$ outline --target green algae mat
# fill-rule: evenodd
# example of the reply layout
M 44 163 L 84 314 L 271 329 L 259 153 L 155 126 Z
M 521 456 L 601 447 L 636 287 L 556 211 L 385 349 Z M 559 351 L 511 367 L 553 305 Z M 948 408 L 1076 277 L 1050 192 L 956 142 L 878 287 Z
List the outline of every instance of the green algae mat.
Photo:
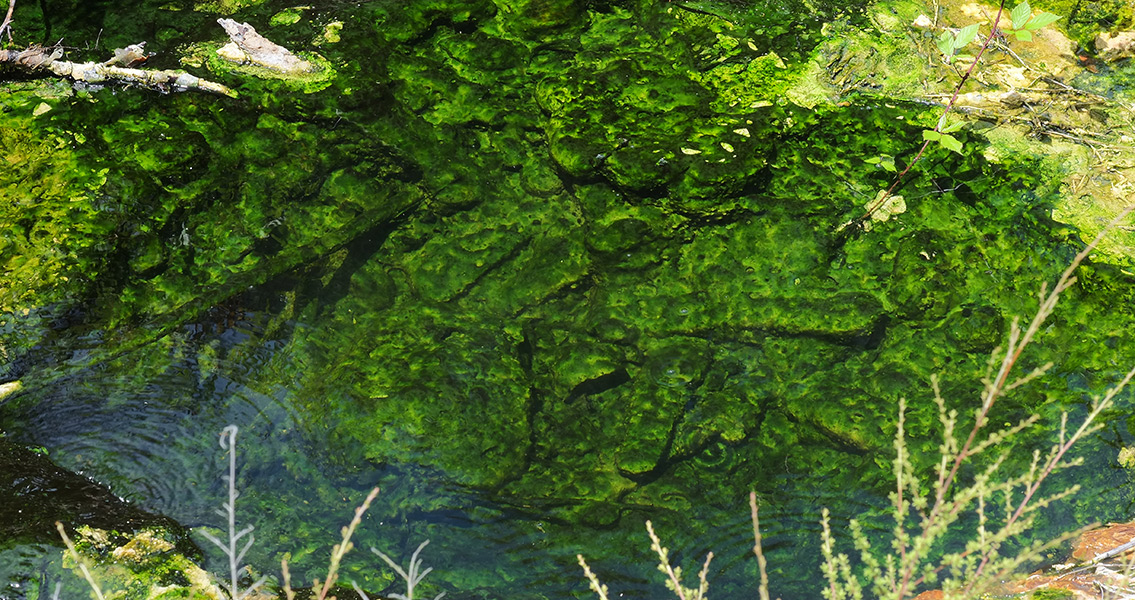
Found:
M 911 2 L 448 0 L 292 4 L 270 1 L 73 3 L 17 5 L 14 35 L 27 43 L 63 40 L 76 55 L 148 40 L 155 68 L 182 67 L 235 89 L 237 98 L 110 87 L 94 89 L 14 73 L 0 82 L 0 383 L 19 380 L 21 388 L 0 400 L 0 430 L 147 511 L 181 524 L 165 534 L 212 573 L 227 573 L 226 559 L 192 529 L 219 532 L 226 485 L 218 433 L 229 422 L 241 426 L 240 520 L 257 528 L 247 563 L 277 590 L 280 558 L 288 557 L 294 583 L 322 577 L 331 546 L 367 489 L 381 487 L 341 575 L 373 595 L 397 592 L 393 574 L 368 548 L 406 559 L 427 538 L 428 592 L 454 598 L 586 598 L 574 555 L 584 553 L 608 585 L 638 599 L 662 593 L 642 523 L 649 518 L 683 561 L 716 551 L 710 578 L 714 597 L 752 596 L 757 580 L 746 507 L 750 489 L 761 497 L 774 595 L 817 598 L 819 513 L 828 506 L 837 523 L 885 509 L 899 398 L 908 398 L 907 432 L 921 467 L 932 468 L 940 439 L 929 379 L 939 374 L 943 396 L 967 416 L 979 395 L 988 360 L 1014 318 L 1032 315 L 1041 283 L 1053 281 L 1116 206 L 1097 203 L 1073 210 L 1091 187 L 1122 196 L 1123 182 L 1100 164 L 1131 130 L 1122 107 L 1132 102 L 1130 64 L 1068 74 L 1065 80 L 1096 97 L 1098 140 L 1078 145 L 1014 116 L 964 113 L 960 153 L 933 146 L 895 193 L 902 197 L 868 227 L 847 228 L 893 180 L 886 157 L 904 167 L 943 111 L 924 81 L 950 89 L 959 75 L 933 55 L 912 22 L 931 7 Z M 1034 448 L 1051 445 L 1063 410 L 1076 415 L 1135 362 L 1131 333 L 1135 277 L 1123 230 L 1103 258 L 1087 264 L 1023 366 L 1055 365 L 1045 376 L 1002 401 L 992 419 L 1009 424 L 1036 413 L 1046 425 L 1014 440 L 1009 462 L 1027 467 Z M 1097 521 L 1129 519 L 1135 493 L 1115 454 L 1135 436 L 1125 402 L 1086 446 L 1087 465 L 1060 475 L 1085 491 L 1043 512 L 1037 538 Z M 218 64 L 213 52 L 225 39 L 215 19 L 226 14 L 304 56 L 320 58 L 319 78 L 293 81 Z M 0 561 L 10 597 L 46 597 L 65 560 L 30 526 L 0 529 Z M 131 598 L 188 580 L 156 565 L 149 581 L 120 583 Z M 1072 34 L 1087 37 L 1089 25 L 1080 14 Z

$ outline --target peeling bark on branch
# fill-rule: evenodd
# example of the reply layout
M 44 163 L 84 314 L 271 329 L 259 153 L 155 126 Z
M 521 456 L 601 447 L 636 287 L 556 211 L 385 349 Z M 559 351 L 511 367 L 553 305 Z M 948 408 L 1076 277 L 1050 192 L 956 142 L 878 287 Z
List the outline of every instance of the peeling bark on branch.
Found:
M 0 63 L 13 63 L 23 68 L 30 70 L 36 70 L 42 68 L 47 68 L 54 61 L 62 56 L 62 49 L 58 48 L 46 48 L 38 46 L 33 46 L 25 50 L 0 50 Z
M 263 37 L 249 24 L 221 18 L 218 22 L 230 37 L 231 42 L 219 50 L 218 54 L 227 60 L 239 63 L 248 63 L 285 74 L 304 74 L 316 71 L 315 65 L 298 57 L 285 48 Z

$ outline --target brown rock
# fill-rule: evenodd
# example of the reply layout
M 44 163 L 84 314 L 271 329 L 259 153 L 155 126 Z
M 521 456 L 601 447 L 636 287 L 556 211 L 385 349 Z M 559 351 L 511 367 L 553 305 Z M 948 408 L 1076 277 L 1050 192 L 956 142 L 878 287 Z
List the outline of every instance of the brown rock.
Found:
M 1090 561 L 1096 556 L 1117 548 L 1135 539 L 1135 523 L 1124 523 L 1122 524 L 1111 524 L 1104 528 L 1086 532 L 1077 541 L 1071 557 L 1078 562 Z M 1135 549 L 1130 549 L 1125 553 L 1114 558 L 1118 559 L 1134 553 Z
M 1122 564 L 1135 556 L 1135 548 L 1113 556 L 1097 565 L 1089 564 L 1095 557 L 1114 550 L 1135 539 L 1135 523 L 1114 524 L 1082 534 L 1075 542 L 1069 564 L 1055 565 L 1051 568 L 1039 571 L 1012 581 L 1005 582 L 995 595 L 1009 595 L 1024 594 L 1040 589 L 1068 590 L 1078 600 L 1102 600 L 1113 597 L 1103 593 L 1104 587 L 1127 588 L 1131 586 L 1131 580 L 1124 571 Z M 942 600 L 942 591 L 933 590 L 919 594 L 914 600 Z
M 1124 31 L 1115 33 L 1103 33 L 1097 36 L 1095 42 L 1096 49 L 1101 59 L 1109 61 L 1116 61 L 1125 58 L 1135 56 L 1135 31 Z

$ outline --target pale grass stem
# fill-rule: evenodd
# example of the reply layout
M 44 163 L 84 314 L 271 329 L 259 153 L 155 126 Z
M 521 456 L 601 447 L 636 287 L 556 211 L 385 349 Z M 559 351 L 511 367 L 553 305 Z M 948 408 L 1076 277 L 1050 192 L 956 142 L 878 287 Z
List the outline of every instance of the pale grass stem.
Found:
M 652 543 L 651 547 L 659 557 L 659 570 L 668 577 L 668 585 L 680 600 L 703 600 L 708 590 L 707 576 L 709 564 L 713 557 L 713 552 L 708 553 L 703 567 L 699 574 L 699 586 L 696 590 L 684 588 L 681 583 L 681 570 L 673 568 L 670 564 L 668 556 L 668 549 L 662 546 L 660 539 L 654 531 L 652 523 L 648 520 L 645 525 Z M 691 593 L 692 597 L 686 597 Z
M 1042 325 L 1055 309 L 1061 294 L 1075 283 L 1074 271 L 1114 227 L 1134 210 L 1128 207 L 1110 222 L 1094 240 L 1076 255 L 1049 292 L 1044 284 L 1039 294 L 1039 306 L 1027 328 L 1023 332 L 1015 318 L 1011 324 L 1008 341 L 995 376 L 986 379 L 980 407 L 975 412 L 975 420 L 965 441 L 958 447 L 952 436 L 956 413 L 947 415 L 935 382 L 936 401 L 949 439 L 943 443 L 943 463 L 939 469 L 933 504 L 928 514 L 923 515 L 920 535 L 911 543 L 907 543 L 902 527 L 909 505 L 903 498 L 904 483 L 901 477 L 909 476 L 906 455 L 902 453 L 902 442 L 895 441 L 900 453 L 896 460 L 897 483 L 894 508 L 898 524 L 896 530 L 903 542 L 899 544 L 900 579 L 893 590 L 895 598 L 904 599 L 910 590 L 928 579 L 921 563 L 932 539 L 944 532 L 940 524 L 952 522 L 958 514 L 981 490 L 964 490 L 952 501 L 947 500 L 963 463 L 986 447 L 994 445 L 1032 423 L 1025 422 L 1004 432 L 996 433 L 983 442 L 977 439 L 987 422 L 988 415 L 996 400 L 1006 392 L 1042 375 L 1051 365 L 1045 365 L 1014 381 L 1009 380 L 1022 351 L 1032 342 Z M 1073 435 L 1064 439 L 1065 426 L 1062 422 L 1061 438 L 1039 470 L 1034 467 L 1024 481 L 1023 497 L 1001 527 L 1001 533 L 1013 532 L 1019 520 L 1026 512 L 1041 484 L 1060 464 L 1065 455 L 1075 442 L 1095 429 L 1094 421 L 1135 374 L 1135 368 L 1102 399 L 1094 403 L 1091 412 Z M 999 542 L 983 545 L 979 559 L 964 590 L 968 594 L 974 592 L 985 569 L 995 557 Z M 902 414 L 905 404 L 900 402 L 899 433 L 897 437 L 902 436 Z M 957 558 L 963 559 L 973 552 L 967 551 Z M 994 350 L 994 357 L 1002 350 Z
M 419 556 L 422 551 L 429 543 L 428 538 L 418 546 L 411 556 L 408 568 L 404 569 L 386 554 L 372 547 L 371 551 L 382 559 L 403 578 L 408 589 L 405 594 L 391 594 L 391 598 L 398 600 L 414 600 L 414 592 L 417 585 L 434 569 L 428 568 L 422 571 L 421 566 L 422 562 Z M 438 600 L 444 596 L 446 592 L 442 591 L 433 600 Z
M 759 524 L 757 495 L 755 491 L 751 491 L 749 498 L 751 513 L 751 519 L 753 524 L 754 540 L 753 550 L 757 560 L 760 580 L 758 590 L 760 600 L 770 600 L 767 570 L 767 562 L 763 553 L 762 541 Z
M 390 597 L 396 600 L 414 600 L 414 594 L 416 586 L 434 569 L 428 568 L 422 571 L 420 569 L 422 562 L 419 556 L 422 551 L 429 543 L 428 538 L 419 545 L 411 557 L 409 567 L 405 570 L 387 555 L 372 547 L 371 551 L 382 559 L 402 577 L 408 587 L 405 594 L 391 593 Z M 371 600 L 357 584 L 352 583 L 353 588 L 363 600 Z M 434 600 L 440 600 L 447 593 L 443 591 L 434 597 Z
M 98 600 L 104 600 L 104 596 L 100 587 L 93 577 L 89 569 L 86 561 L 78 552 L 74 544 L 67 534 L 63 525 L 61 522 L 55 522 L 56 528 L 64 542 L 72 558 L 78 566 L 84 578 L 92 590 Z M 55 594 L 58 595 L 59 589 L 57 586 Z
M 652 522 L 648 520 L 645 524 L 651 543 L 651 548 L 659 557 L 658 570 L 667 576 L 666 586 L 673 591 L 679 600 L 706 600 L 708 589 L 708 570 L 714 554 L 709 552 L 698 575 L 698 589 L 683 588 L 681 581 L 681 567 L 672 567 L 670 563 L 668 549 L 664 547 L 654 530 Z M 600 600 L 608 600 L 608 588 L 600 583 L 598 579 L 590 569 L 582 555 L 577 555 L 577 560 L 590 584 L 590 589 L 596 593 Z
M 590 585 L 590 589 L 595 592 L 600 600 L 609 600 L 608 595 L 608 589 L 606 585 L 601 584 L 596 575 L 591 571 L 582 554 L 577 554 L 577 558 L 579 565 L 583 568 L 585 576 L 588 580 Z

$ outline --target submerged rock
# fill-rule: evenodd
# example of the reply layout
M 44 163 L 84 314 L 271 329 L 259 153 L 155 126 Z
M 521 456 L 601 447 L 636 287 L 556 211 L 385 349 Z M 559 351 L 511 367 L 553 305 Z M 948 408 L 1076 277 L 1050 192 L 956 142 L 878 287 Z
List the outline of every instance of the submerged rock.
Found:
M 60 543 L 54 522 L 63 522 L 70 528 L 82 525 L 120 531 L 134 531 L 149 527 L 163 528 L 174 540 L 174 545 L 186 544 L 184 530 L 171 519 L 144 511 L 120 498 L 107 488 L 85 477 L 66 470 L 56 465 L 45 455 L 31 450 L 0 437 L 0 539 L 7 543 L 14 541 L 52 543 Z

